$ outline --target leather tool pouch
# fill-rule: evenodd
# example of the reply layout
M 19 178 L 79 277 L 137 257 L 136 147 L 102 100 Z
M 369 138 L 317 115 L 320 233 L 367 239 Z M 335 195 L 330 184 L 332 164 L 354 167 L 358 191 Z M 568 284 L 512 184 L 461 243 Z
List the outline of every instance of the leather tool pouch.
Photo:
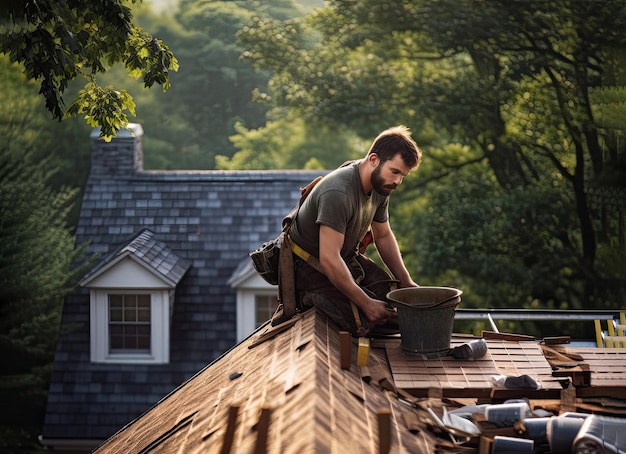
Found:
M 257 249 L 249 253 L 253 263 L 253 266 L 262 278 L 272 285 L 277 285 L 279 281 L 279 266 L 280 248 L 284 234 L 282 232 L 278 237 L 273 240 L 264 243 Z

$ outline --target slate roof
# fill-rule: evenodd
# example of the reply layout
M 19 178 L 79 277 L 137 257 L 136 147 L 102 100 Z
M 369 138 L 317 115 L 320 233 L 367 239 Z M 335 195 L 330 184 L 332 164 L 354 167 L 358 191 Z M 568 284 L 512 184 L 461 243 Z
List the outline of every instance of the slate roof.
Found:
M 101 260 L 90 276 L 115 260 L 116 254 L 131 254 L 174 282 L 182 276 L 177 288 L 171 321 L 170 344 L 170 363 L 162 365 L 95 364 L 90 362 L 89 290 L 79 286 L 65 298 L 61 324 L 61 333 L 56 352 L 42 436 L 44 442 L 63 444 L 66 439 L 76 444 L 94 445 L 107 438 L 233 346 L 236 340 L 236 292 L 227 282 L 241 263 L 249 260 L 248 252 L 279 233 L 281 219 L 297 202 L 302 187 L 319 175 L 319 171 L 146 171 L 142 167 L 141 126 L 133 125 L 109 143 L 97 139 L 98 131 L 92 133 L 92 159 L 90 175 L 85 188 L 76 235 L 77 244 L 89 243 L 87 253 L 101 253 Z
M 158 275 L 173 288 L 182 278 L 191 265 L 191 261 L 182 258 L 177 255 L 163 243 L 154 239 L 154 233 L 148 229 L 144 229 L 137 234 L 127 245 L 123 245 L 104 257 L 84 276 L 79 285 L 85 286 L 94 278 L 126 257 L 130 257 Z

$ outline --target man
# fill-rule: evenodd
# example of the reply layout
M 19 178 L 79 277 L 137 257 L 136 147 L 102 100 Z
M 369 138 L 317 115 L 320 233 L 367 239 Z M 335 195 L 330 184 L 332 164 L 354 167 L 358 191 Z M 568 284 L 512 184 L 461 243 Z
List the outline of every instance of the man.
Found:
M 295 255 L 295 281 L 298 303 L 301 310 L 314 306 L 323 311 L 342 328 L 360 337 L 386 325 L 397 332 L 397 318 L 392 306 L 383 301 L 387 292 L 396 284 L 400 287 L 418 287 L 404 265 L 396 239 L 389 224 L 388 213 L 389 196 L 412 170 L 417 169 L 421 161 L 421 152 L 405 126 L 396 126 L 383 131 L 374 141 L 364 159 L 345 165 L 325 176 L 314 188 L 302 205 L 289 231 L 291 241 L 308 253 L 319 258 L 323 274 Z M 358 251 L 366 234 L 370 228 L 379 255 L 392 276 Z

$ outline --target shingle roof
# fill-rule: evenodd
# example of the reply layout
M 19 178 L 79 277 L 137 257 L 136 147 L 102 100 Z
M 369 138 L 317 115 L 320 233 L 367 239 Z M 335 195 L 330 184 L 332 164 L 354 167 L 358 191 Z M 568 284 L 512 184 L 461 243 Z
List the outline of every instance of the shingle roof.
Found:
M 519 403 L 526 400 L 532 417 L 547 419 L 573 410 L 607 414 L 623 413 L 618 399 L 612 411 L 608 396 L 624 397 L 626 349 L 594 349 L 601 355 L 609 355 L 615 364 L 599 363 L 599 370 L 612 369 L 610 387 L 602 388 L 607 382 L 598 382 L 592 394 L 589 384 L 576 387 L 549 373 L 550 365 L 542 351 L 545 346 L 536 341 L 487 340 L 487 355 L 476 360 L 461 360 L 448 357 L 429 359 L 403 354 L 397 336 L 372 340 L 367 366 L 356 366 L 356 339 L 350 339 L 350 361 L 348 369 L 343 367 L 341 333 L 325 316 L 312 309 L 277 327 L 264 326 L 172 392 L 139 418 L 126 426 L 99 447 L 94 454 L 164 452 L 355 453 L 370 452 L 415 453 L 490 452 L 495 437 L 506 436 L 526 440 L 534 438 L 523 425 L 513 424 L 521 415 L 504 425 L 488 419 L 484 405 L 497 405 L 510 398 Z M 472 414 L 476 431 L 473 435 L 461 432 L 460 425 L 447 421 L 447 427 L 435 418 L 460 409 L 465 415 Z M 506 375 L 516 377 L 532 374 L 542 386 L 538 389 L 525 389 L 495 383 L 491 378 Z M 533 452 L 549 452 L 548 446 L 536 437 Z M 600 406 L 582 397 L 606 395 Z M 471 340 L 469 336 L 454 336 L 451 346 Z M 579 348 L 559 346 L 560 350 L 577 358 L 573 351 Z M 560 446 L 574 442 L 560 434 Z M 619 420 L 617 432 L 626 429 L 626 420 Z M 622 392 L 615 394 L 614 386 L 622 385 Z
M 403 421 L 416 414 L 416 409 L 402 402 L 376 381 L 365 382 L 362 377 L 364 370 L 356 366 L 356 349 L 352 349 L 352 366 L 347 370 L 340 368 L 340 345 L 339 332 L 325 317 L 312 310 L 300 316 L 290 327 L 264 342 L 254 346 L 259 332 L 235 347 L 162 400 L 149 411 L 105 442 L 96 453 L 180 452 L 200 452 L 349 453 L 364 453 L 379 452 L 378 416 L 382 409 L 391 413 L 391 453 L 431 453 L 438 442 L 436 436 L 428 431 L 412 432 Z M 384 350 L 376 349 L 371 351 L 369 364 L 372 368 L 386 364 Z M 266 450 L 253 451 L 264 435 L 264 416 L 268 416 Z M 230 451 L 220 451 L 225 443 L 231 443 Z M 232 410 L 234 416 L 229 429 L 229 415 Z
M 170 330 L 170 363 L 163 365 L 128 365 L 96 364 L 90 362 L 90 306 L 88 289 L 79 286 L 65 298 L 61 324 L 61 334 L 56 351 L 42 436 L 44 440 L 104 440 L 235 344 L 236 340 L 236 292 L 227 282 L 240 263 L 248 258 L 248 252 L 280 233 L 280 222 L 300 198 L 300 188 L 319 175 L 320 171 L 143 171 L 140 134 L 121 134 L 109 143 L 94 139 L 92 143 L 92 167 L 85 189 L 76 234 L 77 244 L 89 243 L 87 253 L 98 253 L 112 261 L 117 252 L 125 251 L 174 282 L 182 276 L 176 290 Z

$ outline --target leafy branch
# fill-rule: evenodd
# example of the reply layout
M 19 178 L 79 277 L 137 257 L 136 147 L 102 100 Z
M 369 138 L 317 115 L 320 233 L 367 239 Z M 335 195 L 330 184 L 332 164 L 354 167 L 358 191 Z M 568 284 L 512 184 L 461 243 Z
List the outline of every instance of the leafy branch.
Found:
M 134 25 L 131 10 L 124 4 L 138 0 L 76 0 L 72 2 L 58 2 L 51 0 L 42 0 L 35 2 L 10 1 L 0 6 L 0 52 L 9 55 L 10 59 L 23 65 L 27 77 L 40 83 L 39 93 L 44 97 L 47 108 L 58 121 L 73 115 L 83 114 L 87 124 L 101 127 L 101 138 L 108 140 L 129 123 L 126 112 L 134 115 L 134 99 L 124 90 L 118 90 L 112 87 L 100 87 L 96 82 L 96 74 L 105 72 L 107 68 L 116 63 L 123 63 L 131 77 L 143 79 L 144 86 L 149 88 L 156 84 L 162 85 L 164 92 L 170 88 L 169 71 L 178 71 L 178 61 L 165 43 Z M 63 95 L 68 83 L 80 76 L 87 79 L 87 83 L 65 113 Z

